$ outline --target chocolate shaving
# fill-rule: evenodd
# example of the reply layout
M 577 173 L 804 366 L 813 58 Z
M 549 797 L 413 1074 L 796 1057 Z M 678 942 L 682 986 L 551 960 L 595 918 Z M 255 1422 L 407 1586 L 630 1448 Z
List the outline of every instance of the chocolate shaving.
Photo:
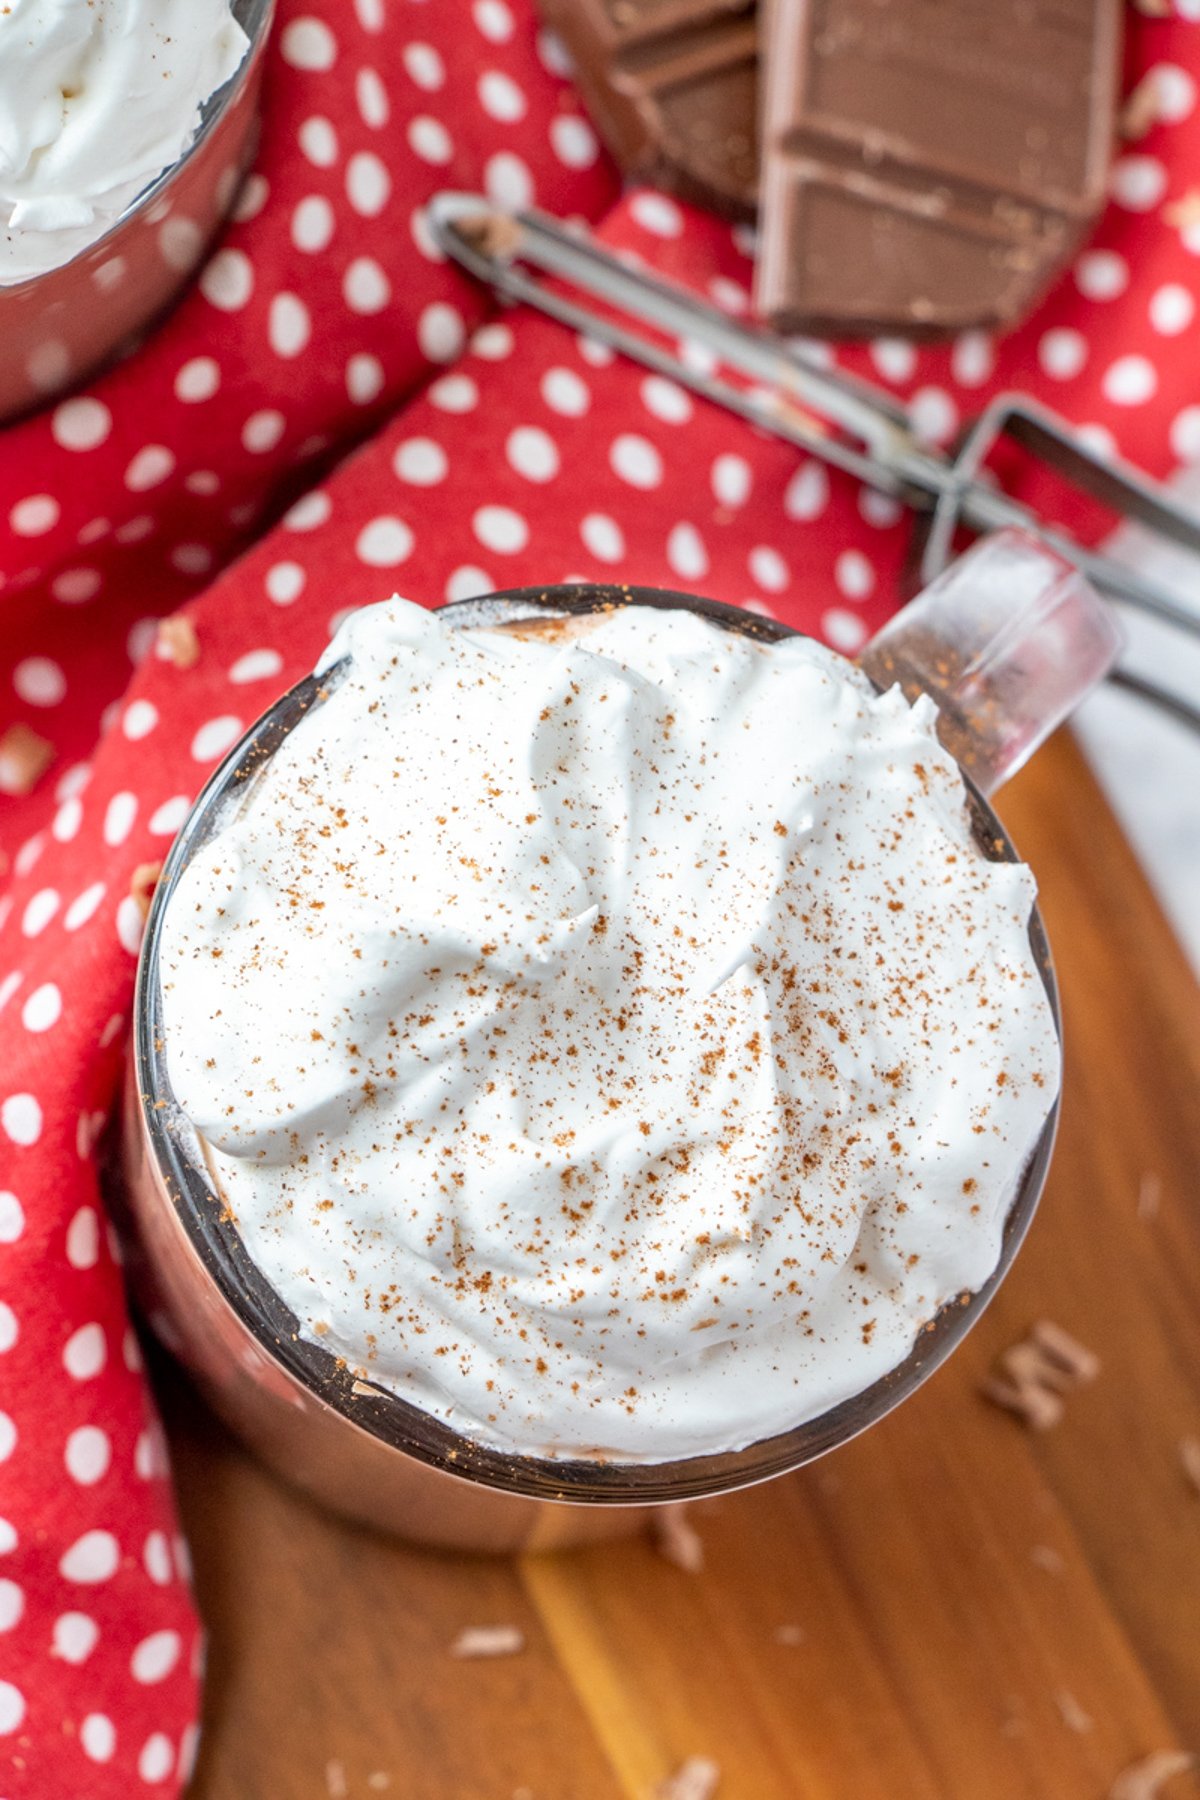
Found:
M 461 1631 L 451 1648 L 451 1654 L 460 1659 L 478 1659 L 502 1657 L 519 1654 L 525 1647 L 524 1635 L 517 1626 L 507 1625 L 469 1627 Z
M 1155 1800 L 1163 1785 L 1177 1775 L 1189 1771 L 1195 1766 L 1196 1758 L 1190 1753 L 1165 1750 L 1152 1753 L 1123 1771 L 1110 1789 L 1109 1800 Z
M 1125 100 L 1120 113 L 1118 127 L 1121 136 L 1126 142 L 1140 142 L 1162 118 L 1161 88 L 1157 72 L 1152 68 L 1137 84 Z
M 1036 1322 L 1025 1339 L 1005 1351 L 980 1389 L 985 1398 L 1020 1417 L 1032 1430 L 1048 1430 L 1059 1423 L 1065 1410 L 1063 1396 L 1095 1379 L 1100 1369 L 1099 1359 L 1062 1328 L 1047 1320 Z
M 182 670 L 191 669 L 200 658 L 200 648 L 196 629 L 190 617 L 184 614 L 175 614 L 160 621 L 157 633 L 157 651 L 160 657 Z
M 1094 1723 L 1092 1718 L 1068 1690 L 1060 1690 L 1054 1696 L 1055 1704 L 1067 1728 L 1076 1733 L 1085 1734 L 1093 1729 Z
M 666 1560 L 687 1573 L 694 1574 L 701 1572 L 704 1566 L 704 1549 L 702 1540 L 692 1524 L 685 1505 L 660 1507 L 656 1512 L 652 1524 L 653 1533 L 659 1554 Z
M 655 1800 L 709 1800 L 716 1794 L 720 1778 L 720 1768 L 711 1758 L 694 1756 L 688 1758 L 678 1769 L 655 1789 Z
M 130 894 L 135 901 L 143 921 L 148 917 L 152 900 L 164 865 L 160 861 L 141 864 L 134 869 L 130 882 Z
M 1200 1438 L 1189 1436 L 1181 1439 L 1178 1447 L 1179 1459 L 1184 1475 L 1193 1488 L 1200 1494 Z
M 1172 0 L 1132 0 L 1133 8 L 1143 16 L 1158 19 L 1170 17 L 1172 12 Z
M 0 738 L 0 792 L 17 797 L 31 793 L 56 757 L 55 747 L 22 722 L 8 728 Z

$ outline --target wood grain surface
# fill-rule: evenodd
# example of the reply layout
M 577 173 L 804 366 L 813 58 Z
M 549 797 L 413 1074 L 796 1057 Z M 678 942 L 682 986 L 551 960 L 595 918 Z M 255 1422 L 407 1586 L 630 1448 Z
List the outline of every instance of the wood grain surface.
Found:
M 672 1566 L 647 1539 L 509 1562 L 421 1552 L 335 1521 L 269 1476 L 212 1421 L 173 1371 L 161 1378 L 201 1604 L 211 1630 L 205 1729 L 194 1800 L 607 1800 L 641 1800 L 691 1755 L 720 1765 L 719 1800 L 1104 1800 L 1120 1770 L 1154 1750 L 1200 1748 L 1200 1497 L 1180 1466 L 1179 1441 L 1200 1435 L 1200 1016 L 1192 976 L 1070 738 L 1061 734 L 1003 796 L 1002 813 L 1038 876 L 1064 997 L 1067 1078 L 1060 1146 L 1038 1221 L 1003 1291 L 959 1354 L 897 1413 L 827 1460 L 785 1479 L 690 1510 L 706 1553 L 699 1573 Z M 1037 1435 L 978 1396 L 994 1356 L 1044 1315 L 1100 1354 L 1102 1375 L 1069 1397 L 1063 1423 Z M 456 1660 L 450 1647 L 465 1626 L 517 1625 L 524 1651 L 491 1661 Z M 1163 1800 L 1192 1800 L 1200 1785 L 1186 1772 L 1163 1789 Z

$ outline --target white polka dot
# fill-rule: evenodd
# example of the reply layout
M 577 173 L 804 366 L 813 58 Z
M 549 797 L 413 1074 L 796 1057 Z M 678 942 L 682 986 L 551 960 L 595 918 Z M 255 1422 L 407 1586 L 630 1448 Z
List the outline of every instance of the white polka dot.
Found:
M 488 70 L 481 75 L 477 83 L 477 90 L 481 106 L 491 119 L 501 123 L 515 123 L 523 118 L 527 110 L 527 99 L 518 84 L 502 71 Z
M 75 1380 L 88 1380 L 97 1375 L 104 1366 L 107 1354 L 106 1342 L 103 1329 L 97 1322 L 81 1327 L 72 1334 L 63 1349 L 62 1360 L 66 1370 Z
M 403 563 L 411 554 L 415 541 L 412 531 L 404 521 L 394 516 L 382 516 L 371 521 L 359 534 L 355 547 L 358 559 L 370 567 L 391 568 Z
M 137 797 L 131 791 L 122 791 L 113 796 L 106 809 L 103 830 L 104 841 L 112 848 L 123 843 L 128 836 L 136 817 L 138 805 Z
M 9 515 L 10 526 L 16 535 L 26 537 L 42 536 L 51 531 L 60 519 L 61 511 L 58 502 L 49 494 L 39 494 L 22 499 L 11 508 Z
M 956 403 L 947 391 L 939 387 L 927 386 L 917 390 L 911 397 L 910 408 L 914 428 L 924 440 L 937 444 L 944 444 L 952 438 L 958 426 L 959 415 Z
M 137 1766 L 139 1776 L 144 1783 L 152 1785 L 165 1780 L 170 1774 L 174 1765 L 174 1749 L 171 1741 L 164 1733 L 154 1733 L 147 1739 L 140 1752 Z
M 753 484 L 753 470 L 744 457 L 733 453 L 722 453 L 714 461 L 709 475 L 713 495 L 721 506 L 735 508 L 744 505 L 750 496 Z
M 153 813 L 149 821 L 148 830 L 151 835 L 173 837 L 182 825 L 190 810 L 190 801 L 186 795 L 176 796 L 165 802 Z
M 59 1564 L 59 1570 L 65 1579 L 80 1584 L 95 1584 L 110 1579 L 120 1564 L 120 1550 L 117 1541 L 110 1531 L 96 1529 L 86 1532 L 65 1552 Z
M 536 46 L 539 59 L 548 73 L 560 79 L 570 79 L 574 73 L 574 65 L 571 56 L 561 38 L 552 29 L 544 28 L 537 33 Z
M 846 655 L 853 655 L 861 648 L 867 637 L 867 628 L 861 617 L 843 608 L 826 609 L 821 618 L 822 635 L 830 646 Z
M 668 537 L 666 553 L 668 562 L 674 573 L 684 580 L 699 580 L 707 574 L 709 569 L 709 558 L 702 539 L 696 527 L 689 522 L 680 522 L 673 527 Z
M 389 304 L 391 297 L 391 284 L 385 272 L 375 259 L 364 256 L 354 259 L 347 268 L 343 280 L 343 295 L 349 310 L 361 316 L 372 316 L 382 311 Z
M 332 204 L 323 195 L 309 195 L 298 203 L 292 215 L 291 226 L 291 240 L 297 249 L 308 254 L 317 254 L 324 251 L 333 239 L 336 227 L 336 217 Z
M 205 247 L 204 232 L 195 221 L 184 215 L 165 220 L 158 234 L 158 245 L 161 256 L 168 266 L 182 273 L 190 272 L 200 261 Z M 266 200 L 267 184 L 261 178 L 251 177 L 247 182 L 233 215 L 240 220 L 254 215 Z
M 319 115 L 310 117 L 299 128 L 298 139 L 302 152 L 313 165 L 320 168 L 328 168 L 335 165 L 339 152 L 338 138 L 335 128 L 329 119 Z
M 541 484 L 553 480 L 559 472 L 560 460 L 558 449 L 550 435 L 539 427 L 521 426 L 510 432 L 506 444 L 506 457 L 511 467 L 528 481 Z
M 593 166 L 599 153 L 599 143 L 595 133 L 585 119 L 575 114 L 560 114 L 553 118 L 550 125 L 550 139 L 555 155 L 566 168 L 584 169 Z
M 392 184 L 390 173 L 381 158 L 372 152 L 359 152 L 350 159 L 346 172 L 346 191 L 352 207 L 362 216 L 372 218 L 379 216 L 384 211 L 391 196 Z
M 17 1731 L 24 1721 L 26 1713 L 26 1704 L 22 1694 L 15 1685 L 6 1680 L 0 1680 L 0 1735 L 9 1735 Z
M 16 852 L 13 865 L 16 873 L 21 877 L 29 873 L 37 863 L 45 847 L 45 832 L 39 832 L 27 839 Z
M 1149 316 L 1154 329 L 1163 335 L 1174 336 L 1186 330 L 1192 322 L 1195 312 L 1195 302 L 1191 291 L 1179 283 L 1168 283 L 1157 289 L 1149 302 Z
M 85 1754 L 95 1763 L 105 1763 L 111 1760 L 116 1748 L 116 1730 L 111 1720 L 105 1714 L 93 1713 L 85 1717 L 80 1726 L 80 1741 Z
M 295 293 L 283 292 L 274 296 L 269 309 L 268 336 L 271 347 L 281 359 L 292 360 L 301 355 L 310 342 L 312 334 L 312 322 L 308 308 Z
M 1173 453 L 1181 462 L 1188 463 L 1200 461 L 1200 405 L 1190 405 L 1181 410 L 1173 420 L 1170 431 L 1170 440 Z
M 98 570 L 87 566 L 65 570 L 56 576 L 51 585 L 53 596 L 60 602 L 71 605 L 83 604 L 95 597 L 102 585 L 102 578 Z
M 472 565 L 462 565 L 453 571 L 447 581 L 444 592 L 447 602 L 454 602 L 473 598 L 491 593 L 495 587 L 494 581 L 484 570 Z
M 429 388 L 427 398 L 439 410 L 452 414 L 464 414 L 473 410 L 479 402 L 479 390 L 471 376 L 456 373 L 441 377 Z
M 359 406 L 371 405 L 386 388 L 386 372 L 382 363 L 373 353 L 361 352 L 355 354 L 348 360 L 345 377 L 347 394 L 352 403 Z
M 50 339 L 40 343 L 31 351 L 26 364 L 26 371 L 32 385 L 37 392 L 48 395 L 56 392 L 70 383 L 73 365 L 69 348 L 60 340 Z
M 445 83 L 445 67 L 440 53 L 432 46 L 423 42 L 410 42 L 404 47 L 402 58 L 406 72 L 415 85 L 424 91 L 431 92 L 439 90 Z
M 132 702 L 126 709 L 122 719 L 122 732 L 130 741 L 139 741 L 148 735 L 158 725 L 159 715 L 157 709 L 152 703 L 144 699 L 139 699 Z
M 625 538 L 618 523 L 609 516 L 598 513 L 590 513 L 583 518 L 580 527 L 580 535 L 586 547 L 597 560 L 610 564 L 619 562 L 625 556 Z
M 0 1555 L 11 1553 L 18 1545 L 18 1535 L 15 1529 L 8 1520 L 0 1518 Z
M 305 16 L 291 21 L 283 30 L 280 41 L 280 47 L 284 60 L 297 70 L 312 72 L 324 72 L 332 69 L 337 59 L 337 41 L 330 27 L 321 20 L 313 17 Z
M 21 1147 L 29 1147 L 38 1141 L 41 1133 L 43 1118 L 41 1106 L 36 1097 L 29 1093 L 20 1093 L 7 1097 L 0 1106 L 0 1125 L 11 1142 Z
M 66 1237 L 66 1256 L 71 1266 L 78 1270 L 88 1270 L 96 1265 L 99 1253 L 99 1219 L 94 1207 L 84 1205 L 76 1211 L 69 1224 Z
M 884 338 L 873 340 L 870 346 L 871 359 L 880 374 L 887 380 L 894 383 L 903 383 L 911 378 L 916 368 L 917 354 L 915 347 L 904 339 Z
M 438 120 L 428 115 L 419 115 L 410 121 L 407 131 L 407 141 L 413 153 L 423 161 L 436 166 L 443 166 L 451 161 L 454 153 L 453 141 L 445 126 Z
M 332 514 L 332 502 L 327 492 L 317 489 L 302 497 L 285 513 L 282 522 L 285 529 L 297 533 L 307 533 L 318 529 L 328 521 Z
M 57 663 L 46 657 L 30 657 L 17 664 L 13 672 L 13 686 L 20 698 L 30 705 L 40 707 L 52 707 L 60 703 L 65 696 L 67 687 L 65 675 Z
M 504 0 L 474 0 L 473 15 L 478 31 L 490 42 L 499 43 L 508 41 L 513 35 L 515 24 L 511 10 Z
M 2 1011 L 14 994 L 20 987 L 23 977 L 21 971 L 13 970 L 0 981 L 0 1011 Z
M 1126 355 L 1115 360 L 1104 373 L 1102 388 L 1107 399 L 1115 405 L 1130 406 L 1141 405 L 1151 398 L 1157 390 L 1158 380 L 1154 366 L 1146 357 L 1139 355 Z
M 436 302 L 426 307 L 420 315 L 417 328 L 418 342 L 422 352 L 431 362 L 451 362 L 461 353 L 465 337 L 465 328 L 461 316 L 453 306 L 443 302 Z
M 526 209 L 532 204 L 535 197 L 535 184 L 528 166 L 520 156 L 510 151 L 500 151 L 489 157 L 484 169 L 484 188 L 489 197 L 499 205 L 514 210 Z
M 60 897 L 56 890 L 46 887 L 34 894 L 26 905 L 22 919 L 22 933 L 27 937 L 36 937 L 56 915 L 60 904 Z
M 642 402 L 650 413 L 664 423 L 681 424 L 691 419 L 694 410 L 692 400 L 686 391 L 676 383 L 659 375 L 649 375 L 641 381 L 640 390 Z
M 1165 122 L 1173 124 L 1184 122 L 1194 110 L 1196 101 L 1196 83 L 1192 75 L 1184 68 L 1176 64 L 1158 63 L 1149 72 L 1149 78 L 1153 79 L 1159 117 Z
M 267 454 L 277 447 L 285 433 L 286 421 L 283 414 L 273 409 L 263 409 L 250 416 L 244 424 L 241 435 L 242 444 L 249 453 L 257 455 Z
M 303 591 L 307 580 L 306 571 L 300 564 L 293 561 L 284 561 L 274 565 L 268 570 L 264 579 L 264 585 L 268 598 L 277 605 L 284 606 L 294 603 Z
M 423 487 L 436 485 L 445 479 L 449 466 L 448 459 L 442 445 L 427 437 L 414 437 L 404 441 L 396 448 L 392 464 L 395 475 L 404 482 Z
M 146 1481 L 165 1477 L 169 1472 L 169 1463 L 162 1428 L 156 1423 L 152 1423 L 140 1433 L 135 1445 L 134 1460 L 135 1471 L 139 1478 Z
M 10 1416 L 0 1411 L 0 1465 L 10 1458 L 18 1440 L 17 1430 Z
M 386 88 L 378 72 L 371 67 L 362 67 L 356 77 L 356 99 L 360 114 L 365 124 L 371 129 L 382 130 L 388 125 L 390 118 L 390 104 Z
M 118 528 L 115 534 L 118 542 L 127 546 L 141 542 L 153 534 L 157 527 L 155 519 L 148 515 L 139 515 Z
M 80 1485 L 89 1486 L 98 1483 L 107 1472 L 111 1462 L 111 1444 L 105 1432 L 96 1426 L 82 1426 L 73 1431 L 67 1439 L 64 1455 L 65 1465 L 72 1479 Z
M 42 1033 L 52 1028 L 62 1016 L 62 1002 L 60 990 L 54 983 L 43 983 L 28 996 L 22 1008 L 22 1021 L 26 1029 L 33 1033 Z
M 584 361 L 594 368 L 599 368 L 611 365 L 615 358 L 615 352 L 609 345 L 596 338 L 582 335 L 577 339 L 579 351 Z
M 475 354 L 487 361 L 501 361 L 512 353 L 514 339 L 510 327 L 500 322 L 493 322 L 480 327 L 472 337 L 470 347 Z
M 213 761 L 222 756 L 236 741 L 244 730 L 241 719 L 232 715 L 223 715 L 208 721 L 197 731 L 192 740 L 190 749 L 192 758 L 199 763 Z
M 385 0 L 355 0 L 355 10 L 360 23 L 364 30 L 373 33 L 382 33 L 385 27 L 386 19 Z
M 472 523 L 474 534 L 485 547 L 501 554 L 515 554 L 524 549 L 529 539 L 528 525 L 520 513 L 506 506 L 498 505 L 485 505 L 474 512 Z
M 777 549 L 761 544 L 752 549 L 748 558 L 748 565 L 753 579 L 758 586 L 771 593 L 783 592 L 789 584 L 790 574 L 787 564 Z
M 255 283 L 253 267 L 244 252 L 230 247 L 218 251 L 206 266 L 200 277 L 199 285 L 202 292 L 211 305 L 223 312 L 235 312 L 245 307 L 251 298 Z
M 105 884 L 97 881 L 84 890 L 69 907 L 64 917 L 64 926 L 67 931 L 75 931 L 88 922 L 95 913 L 105 893 Z M 59 898 L 55 895 L 55 911 Z
M 101 401 L 92 396 L 79 396 L 66 401 L 56 408 L 51 418 L 51 431 L 56 442 L 65 449 L 81 452 L 92 450 L 105 442 L 112 429 L 112 416 L 108 407 Z
M 951 367 L 955 380 L 964 386 L 972 387 L 981 385 L 987 381 L 994 368 L 995 357 L 993 340 L 985 333 L 980 331 L 968 331 L 961 334 L 955 341 L 951 355 Z
M 870 596 L 876 586 L 876 574 L 871 562 L 861 551 L 849 549 L 838 555 L 835 565 L 835 580 L 840 591 L 850 600 L 861 601 Z
M 6 1354 L 17 1341 L 19 1330 L 16 1316 L 12 1309 L 6 1302 L 0 1301 L 0 1354 Z M 0 1631 L 5 1628 L 0 1622 Z
M 590 389 L 577 373 L 565 367 L 555 366 L 546 371 L 541 380 L 540 391 L 545 404 L 561 416 L 578 418 L 586 414 L 591 402 Z
M 71 1665 L 82 1664 L 91 1653 L 99 1639 L 99 1629 L 92 1619 L 80 1612 L 67 1612 L 56 1618 L 52 1631 L 52 1655 Z
M 229 681 L 236 685 L 247 684 L 279 675 L 283 667 L 283 658 L 279 652 L 271 648 L 262 648 L 245 653 L 229 668 Z
M 683 229 L 683 216 L 675 202 L 664 195 L 653 191 L 643 191 L 635 195 L 630 204 L 631 215 L 644 230 L 657 237 L 668 238 L 678 237 Z
M 149 1577 L 156 1585 L 163 1586 L 169 1585 L 173 1578 L 173 1570 L 168 1540 L 165 1533 L 160 1530 L 153 1530 L 148 1534 L 143 1551 L 143 1563 Z
M 136 1646 L 131 1657 L 130 1667 L 135 1680 L 144 1685 L 156 1684 L 166 1678 L 177 1664 L 182 1648 L 181 1634 L 173 1630 L 161 1630 L 147 1637 Z
M 655 446 L 648 440 L 638 434 L 622 433 L 614 440 L 609 453 L 609 462 L 615 474 L 629 485 L 643 491 L 651 490 L 661 483 L 663 472 L 661 456 Z
M 65 843 L 73 840 L 78 833 L 82 822 L 83 814 L 82 801 L 76 796 L 71 796 L 57 811 L 51 825 L 52 834 L 56 841 Z
M 1164 166 L 1157 158 L 1139 154 L 1129 154 L 1118 159 L 1111 172 L 1110 189 L 1113 199 L 1126 210 L 1141 212 L 1149 211 L 1158 205 L 1166 190 L 1168 177 Z
M 1087 251 L 1079 258 L 1074 271 L 1076 285 L 1086 298 L 1096 301 L 1105 301 L 1117 298 L 1125 291 L 1129 281 L 1129 268 L 1123 256 L 1113 250 L 1097 249 Z
M 809 460 L 802 464 L 791 477 L 784 495 L 784 511 L 789 518 L 806 521 L 816 519 L 824 512 L 829 500 L 829 478 L 825 465 L 815 460 Z
M 19 1623 L 25 1612 L 25 1603 L 23 1591 L 16 1582 L 6 1578 L 0 1581 L 0 1633 L 11 1631 Z
M 1087 339 L 1075 328 L 1061 327 L 1044 332 L 1038 344 L 1038 359 L 1043 372 L 1054 379 L 1069 380 L 1078 375 L 1086 363 L 1088 352 Z
M 131 492 L 143 492 L 160 485 L 171 475 L 176 465 L 174 454 L 163 445 L 149 445 L 140 450 L 130 462 L 125 472 L 124 483 Z

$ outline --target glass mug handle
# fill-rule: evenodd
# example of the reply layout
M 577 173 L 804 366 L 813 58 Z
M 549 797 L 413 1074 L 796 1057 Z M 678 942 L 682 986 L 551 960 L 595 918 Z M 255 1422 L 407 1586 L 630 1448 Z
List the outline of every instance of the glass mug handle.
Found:
M 923 691 L 939 705 L 938 737 L 986 797 L 1015 773 L 1112 667 L 1124 643 L 1111 611 L 1077 569 L 1027 531 L 1009 528 L 982 539 L 899 612 L 865 647 L 857 661 L 882 689 L 898 683 L 911 700 Z

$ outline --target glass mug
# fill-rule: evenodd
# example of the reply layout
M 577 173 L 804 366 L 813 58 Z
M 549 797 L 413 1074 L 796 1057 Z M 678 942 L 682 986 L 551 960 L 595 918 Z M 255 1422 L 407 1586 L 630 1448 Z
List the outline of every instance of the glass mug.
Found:
M 337 681 L 337 669 L 303 680 L 273 705 L 217 770 L 198 800 L 168 858 L 147 923 L 139 969 L 133 1038 L 111 1198 L 128 1243 L 127 1268 L 135 1299 L 160 1339 L 186 1364 L 220 1416 L 265 1462 L 341 1514 L 428 1544 L 497 1551 L 554 1547 L 621 1535 L 643 1522 L 646 1506 L 719 1494 L 792 1470 L 843 1443 L 889 1412 L 930 1376 L 970 1329 L 1011 1265 L 1039 1200 L 1051 1154 L 1058 1108 L 1049 1115 L 1010 1206 L 998 1266 L 977 1293 L 944 1305 L 903 1362 L 857 1395 L 781 1434 L 736 1450 L 659 1463 L 538 1458 L 482 1446 L 378 1386 L 358 1380 L 326 1350 L 301 1338 L 297 1321 L 250 1259 L 209 1175 L 200 1143 L 171 1093 L 165 1053 L 159 959 L 163 914 L 187 860 L 222 824 L 285 737 Z M 1112 663 L 1120 642 L 1106 609 L 1069 567 L 1022 533 L 1003 533 L 976 548 L 892 620 L 858 658 L 876 684 L 932 693 L 940 705 L 940 732 L 966 773 L 974 833 L 988 858 L 1016 861 L 1016 853 L 985 797 L 1052 731 Z M 664 590 L 574 585 L 513 591 L 442 608 L 447 627 L 524 628 L 624 605 L 690 609 L 726 630 L 769 644 L 795 634 L 789 627 L 738 609 Z M 1045 934 L 1036 908 L 1029 923 L 1032 946 L 1057 1023 L 1057 996 Z

